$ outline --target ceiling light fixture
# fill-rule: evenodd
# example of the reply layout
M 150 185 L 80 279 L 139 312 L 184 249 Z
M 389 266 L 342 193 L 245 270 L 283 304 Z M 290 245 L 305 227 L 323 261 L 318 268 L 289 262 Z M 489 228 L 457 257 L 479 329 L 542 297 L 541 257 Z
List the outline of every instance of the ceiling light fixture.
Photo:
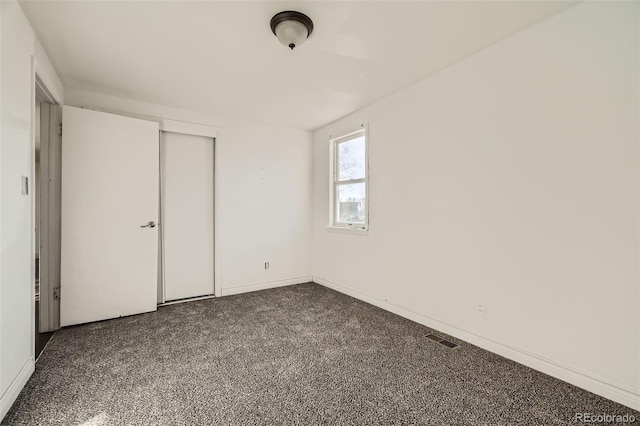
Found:
M 281 44 L 288 47 L 293 50 L 296 47 L 302 45 L 311 34 L 313 30 L 313 23 L 309 17 L 297 11 L 283 11 L 273 16 L 270 23 L 271 29 Z

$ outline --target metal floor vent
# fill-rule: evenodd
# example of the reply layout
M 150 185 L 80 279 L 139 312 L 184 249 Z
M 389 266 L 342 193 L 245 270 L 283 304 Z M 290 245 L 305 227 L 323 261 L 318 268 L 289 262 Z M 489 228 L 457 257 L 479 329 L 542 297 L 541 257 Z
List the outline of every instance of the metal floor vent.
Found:
M 430 333 L 425 336 L 427 338 L 445 346 L 451 349 L 457 348 L 459 345 L 444 339 L 434 334 Z
M 436 342 L 439 342 L 443 340 L 442 338 L 433 334 L 428 334 L 424 337 L 426 337 Z

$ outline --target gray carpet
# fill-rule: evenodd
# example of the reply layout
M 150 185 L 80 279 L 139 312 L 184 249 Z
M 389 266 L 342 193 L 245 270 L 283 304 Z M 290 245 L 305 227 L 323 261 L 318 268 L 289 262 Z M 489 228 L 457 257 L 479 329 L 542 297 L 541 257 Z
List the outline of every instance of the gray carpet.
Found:
M 35 372 L 4 421 L 2 425 L 233 425 L 338 424 L 342 425 L 477 424 L 571 424 L 576 412 L 640 415 L 635 411 L 450 337 L 461 346 L 452 350 L 423 337 L 433 330 L 326 288 L 312 283 L 159 308 L 158 312 L 63 329 L 55 334 L 37 363 Z

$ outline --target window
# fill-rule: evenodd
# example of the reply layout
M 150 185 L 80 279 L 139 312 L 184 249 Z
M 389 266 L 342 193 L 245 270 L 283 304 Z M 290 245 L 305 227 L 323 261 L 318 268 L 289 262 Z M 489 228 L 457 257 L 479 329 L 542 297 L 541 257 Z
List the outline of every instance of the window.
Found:
M 332 167 L 331 198 L 332 202 L 330 215 L 331 219 L 330 226 L 364 230 L 368 225 L 367 175 L 366 134 L 364 129 L 330 140 L 330 144 L 332 155 Z

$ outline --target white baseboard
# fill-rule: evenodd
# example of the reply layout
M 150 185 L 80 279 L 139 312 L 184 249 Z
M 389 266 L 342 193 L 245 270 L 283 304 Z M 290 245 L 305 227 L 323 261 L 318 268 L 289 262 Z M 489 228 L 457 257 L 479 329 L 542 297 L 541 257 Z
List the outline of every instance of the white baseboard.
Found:
M 222 288 L 222 296 L 227 296 L 256 291 L 273 288 L 286 286 L 305 283 L 313 281 L 311 276 L 302 276 L 304 277 L 291 278 L 291 279 L 271 281 L 267 282 L 250 284 L 228 288 Z
M 452 336 L 549 375 L 636 410 L 640 410 L 640 393 L 608 382 L 604 379 L 556 362 L 521 349 L 487 339 L 480 336 L 441 322 L 400 306 L 392 304 L 386 301 L 374 298 L 343 285 L 335 283 L 317 276 L 313 276 L 314 282 L 368 303 L 441 332 Z
M 35 361 L 31 356 L 27 361 L 4 393 L 0 399 L 0 422 L 2 421 L 9 410 L 26 384 L 28 380 L 35 370 Z

